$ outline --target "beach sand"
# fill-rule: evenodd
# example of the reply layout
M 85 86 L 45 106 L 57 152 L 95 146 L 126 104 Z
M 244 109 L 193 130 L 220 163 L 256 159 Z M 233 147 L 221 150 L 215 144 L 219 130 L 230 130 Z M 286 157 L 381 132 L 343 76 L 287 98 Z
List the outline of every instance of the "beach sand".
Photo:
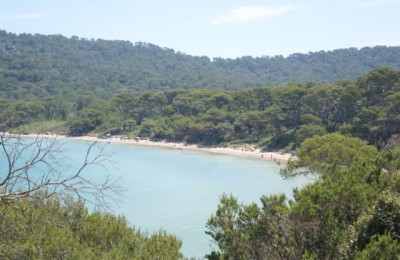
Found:
M 49 137 L 72 140 L 93 141 L 111 143 L 121 143 L 134 145 L 147 146 L 160 147 L 172 149 L 177 149 L 212 153 L 252 158 L 263 160 L 268 160 L 275 161 L 279 164 L 297 158 L 289 153 L 273 152 L 263 152 L 259 149 L 253 148 L 247 145 L 238 145 L 234 147 L 221 147 L 213 146 L 213 147 L 191 144 L 177 143 L 161 141 L 159 142 L 143 139 L 129 139 L 122 136 L 111 136 L 110 138 L 104 139 L 92 136 L 88 136 L 72 137 L 69 136 L 52 134 L 50 133 L 49 135 L 40 135 L 44 137 Z M 20 136 L 32 137 L 36 137 L 39 135 L 33 134 L 23 135 Z

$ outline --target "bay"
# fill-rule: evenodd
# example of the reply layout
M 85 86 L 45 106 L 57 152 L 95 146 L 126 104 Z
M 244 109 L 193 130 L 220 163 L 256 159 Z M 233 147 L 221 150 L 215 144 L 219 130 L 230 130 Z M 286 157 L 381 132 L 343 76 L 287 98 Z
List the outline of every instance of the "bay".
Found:
M 121 184 L 126 190 L 118 205 L 110 205 L 114 214 L 123 214 L 127 219 L 130 225 L 149 233 L 162 229 L 180 238 L 183 243 L 181 252 L 188 257 L 201 257 L 218 248 L 205 233 L 207 219 L 216 211 L 220 197 L 223 193 L 232 194 L 242 203 L 259 202 L 259 198 L 264 195 L 283 193 L 291 197 L 293 188 L 302 186 L 311 181 L 304 177 L 285 180 L 279 175 L 280 166 L 271 161 L 183 150 L 153 147 L 140 146 L 129 144 L 111 143 L 106 146 L 105 153 L 113 154 L 111 158 L 114 167 L 98 167 L 88 168 L 84 175 L 100 180 L 106 171 Z M 84 154 L 90 143 L 83 141 L 64 140 L 65 153 L 70 157 L 72 162 L 78 165 L 84 158 Z

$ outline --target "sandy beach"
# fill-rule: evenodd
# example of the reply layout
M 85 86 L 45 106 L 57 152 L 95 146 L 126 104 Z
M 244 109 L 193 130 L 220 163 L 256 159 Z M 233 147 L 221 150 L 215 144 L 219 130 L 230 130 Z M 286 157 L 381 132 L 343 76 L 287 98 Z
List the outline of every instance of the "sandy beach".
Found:
M 244 146 L 230 147 L 211 147 L 191 144 L 191 145 L 182 143 L 164 142 L 166 141 L 155 142 L 150 140 L 140 139 L 128 139 L 118 136 L 114 136 L 107 139 L 102 139 L 95 137 L 88 136 L 76 137 L 62 137 L 74 140 L 79 140 L 94 141 L 114 143 L 125 143 L 135 145 L 148 146 L 161 147 L 173 149 L 189 150 L 229 155 L 235 156 L 248 157 L 258 159 L 267 160 L 271 160 L 279 162 L 286 162 L 290 159 L 295 159 L 290 153 L 268 152 L 262 152 L 258 149 L 252 149 Z
M 160 147 L 171 149 L 175 149 L 195 151 L 229 155 L 234 156 L 246 157 L 255 159 L 275 161 L 279 164 L 296 158 L 289 153 L 273 152 L 263 152 L 259 149 L 254 148 L 247 145 L 238 145 L 234 147 L 220 147 L 214 146 L 212 147 L 192 144 L 190 145 L 182 143 L 178 143 L 168 142 L 163 141 L 157 142 L 145 139 L 141 139 L 137 138 L 133 139 L 127 138 L 123 136 L 112 136 L 106 139 L 101 138 L 92 136 L 86 136 L 74 137 L 62 135 L 51 134 L 43 135 L 45 137 L 50 137 L 63 139 L 87 141 L 93 141 L 111 143 L 121 143 L 133 145 L 147 146 Z M 32 137 L 36 137 L 39 135 L 33 134 L 23 135 L 20 136 Z

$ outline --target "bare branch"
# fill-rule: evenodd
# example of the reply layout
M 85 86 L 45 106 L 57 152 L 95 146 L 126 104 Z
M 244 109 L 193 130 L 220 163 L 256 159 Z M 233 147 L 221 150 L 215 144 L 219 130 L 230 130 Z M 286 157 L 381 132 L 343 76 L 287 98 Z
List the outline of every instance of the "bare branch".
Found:
M 109 200 L 117 201 L 114 196 L 121 196 L 123 190 L 117 183 L 118 180 L 112 180 L 109 175 L 105 176 L 103 180 L 99 182 L 91 180 L 89 176 L 85 176 L 84 173 L 89 167 L 96 166 L 103 166 L 109 163 L 111 154 L 105 154 L 105 148 L 107 144 L 101 144 L 96 142 L 90 143 L 86 151 L 83 162 L 75 171 L 66 170 L 68 159 L 62 148 L 62 143 L 56 138 L 50 138 L 38 135 L 33 138 L 23 138 L 20 136 L 2 133 L 0 135 L 0 158 L 6 162 L 6 167 L 0 170 L 0 201 L 14 200 L 25 197 L 44 199 L 56 196 L 63 200 L 72 197 L 92 204 L 98 207 L 105 207 Z

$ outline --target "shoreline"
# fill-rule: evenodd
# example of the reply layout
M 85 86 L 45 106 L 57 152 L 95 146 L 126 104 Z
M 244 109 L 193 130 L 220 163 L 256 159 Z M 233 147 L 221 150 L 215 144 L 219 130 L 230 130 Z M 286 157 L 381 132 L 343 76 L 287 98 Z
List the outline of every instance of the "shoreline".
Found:
M 90 136 L 83 136 L 75 137 L 57 134 L 53 134 L 31 134 L 19 135 L 23 137 L 35 137 L 39 136 L 44 137 L 49 137 L 72 140 L 89 141 L 94 141 L 106 143 L 113 143 L 135 145 L 142 146 L 166 148 L 170 149 L 183 150 L 212 153 L 232 156 L 236 156 L 249 158 L 262 160 L 275 161 L 279 166 L 282 162 L 284 163 L 290 160 L 296 159 L 297 158 L 289 153 L 273 152 L 263 152 L 259 149 L 256 149 L 247 145 L 238 145 L 235 147 L 216 147 L 204 146 L 193 144 L 188 144 L 171 142 L 161 141 L 158 142 L 145 139 L 131 139 L 121 136 L 112 136 L 106 139 L 102 139 L 98 137 Z M 14 135 L 9 133 L 4 133 L 7 134 Z

